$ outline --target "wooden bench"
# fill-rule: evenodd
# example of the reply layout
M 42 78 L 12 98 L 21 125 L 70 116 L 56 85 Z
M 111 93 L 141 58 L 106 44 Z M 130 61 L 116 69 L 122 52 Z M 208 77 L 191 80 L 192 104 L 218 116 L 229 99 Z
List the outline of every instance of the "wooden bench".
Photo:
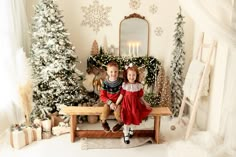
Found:
M 71 116 L 70 123 L 70 128 L 71 142 L 75 142 L 75 137 L 79 137 L 79 138 L 83 137 L 92 138 L 102 138 L 100 137 L 107 138 L 118 138 L 123 137 L 123 131 L 121 130 L 115 133 L 111 132 L 106 133 L 104 130 L 76 130 L 77 125 L 77 121 L 76 116 L 79 115 L 100 115 L 102 112 L 103 107 L 84 107 L 70 106 L 62 109 L 64 113 L 65 113 Z M 172 113 L 168 107 L 154 107 L 153 106 L 151 114 L 149 115 L 154 117 L 154 128 L 151 130 L 135 130 L 134 132 L 134 136 L 139 137 L 153 137 L 156 143 L 159 143 L 160 125 L 160 117 L 163 116 L 167 116 L 172 114 Z

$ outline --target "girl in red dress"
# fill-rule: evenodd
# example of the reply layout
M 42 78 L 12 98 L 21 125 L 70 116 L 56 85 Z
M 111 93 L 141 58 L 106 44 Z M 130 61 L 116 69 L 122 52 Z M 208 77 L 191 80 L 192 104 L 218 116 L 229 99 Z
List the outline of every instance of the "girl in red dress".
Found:
M 121 101 L 121 118 L 124 123 L 124 131 L 123 129 L 124 137 L 124 143 L 129 144 L 130 142 L 129 138 L 132 137 L 133 133 L 133 129 L 132 125 L 139 125 L 142 121 L 142 120 L 148 116 L 151 111 L 151 109 L 150 104 L 146 102 L 143 98 L 143 94 L 144 94 L 143 90 L 143 86 L 139 81 L 139 72 L 137 67 L 130 64 L 126 69 L 123 74 L 124 74 L 124 82 L 123 82 L 120 94 L 115 104 L 119 104 Z

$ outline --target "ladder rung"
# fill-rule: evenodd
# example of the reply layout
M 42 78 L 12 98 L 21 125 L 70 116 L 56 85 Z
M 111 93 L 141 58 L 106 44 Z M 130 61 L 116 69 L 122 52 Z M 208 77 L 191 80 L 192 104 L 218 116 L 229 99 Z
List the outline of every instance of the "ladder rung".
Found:
M 186 100 L 186 104 L 192 107 L 193 107 L 193 105 L 190 101 Z

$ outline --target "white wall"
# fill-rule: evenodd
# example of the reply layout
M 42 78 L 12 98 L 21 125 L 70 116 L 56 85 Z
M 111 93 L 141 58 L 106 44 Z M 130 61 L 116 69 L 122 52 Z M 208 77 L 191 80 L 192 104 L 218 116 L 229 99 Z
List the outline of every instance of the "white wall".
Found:
M 104 37 L 105 36 L 107 37 L 108 45 L 114 44 L 118 49 L 119 45 L 119 25 L 121 20 L 126 16 L 130 14 L 135 12 L 140 14 L 145 17 L 148 21 L 150 25 L 149 42 L 149 54 L 159 59 L 168 70 L 170 63 L 170 55 L 173 50 L 173 43 L 174 39 L 173 37 L 175 25 L 174 24 L 177 15 L 178 9 L 178 1 L 167 0 L 163 1 L 159 0 L 147 0 L 149 1 L 140 0 L 141 4 L 140 8 L 136 10 L 132 10 L 129 6 L 129 0 L 99 0 L 100 6 L 101 4 L 105 7 L 112 7 L 109 18 L 113 26 L 108 26 L 102 27 L 98 33 L 95 32 L 90 28 L 86 26 L 82 26 L 81 23 L 83 19 L 83 13 L 80 6 L 84 6 L 88 7 L 94 1 L 74 0 L 58 0 L 57 3 L 59 5 L 59 9 L 63 11 L 65 26 L 70 34 L 70 38 L 73 44 L 76 48 L 76 51 L 79 57 L 79 59 L 82 63 L 78 66 L 80 70 L 85 71 L 86 67 L 86 59 L 89 57 L 93 41 L 97 40 L 98 44 L 102 46 Z M 185 33 L 184 41 L 185 39 L 186 59 L 186 65 L 188 65 L 192 52 L 192 46 L 193 26 L 192 22 L 190 18 L 186 16 L 185 21 L 187 23 L 184 25 Z M 32 5 L 36 4 L 38 0 L 28 0 L 28 17 L 31 23 L 31 18 L 33 15 L 33 10 Z M 164 32 L 161 37 L 155 35 L 154 31 L 157 26 L 161 26 Z M 151 14 L 149 11 L 149 6 L 153 4 L 157 5 L 158 9 L 156 14 Z

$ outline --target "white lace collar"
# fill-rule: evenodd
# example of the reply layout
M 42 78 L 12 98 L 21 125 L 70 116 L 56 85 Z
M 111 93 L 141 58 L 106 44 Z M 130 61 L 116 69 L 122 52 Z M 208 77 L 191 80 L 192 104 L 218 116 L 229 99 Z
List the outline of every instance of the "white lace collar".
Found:
M 123 83 L 122 88 L 127 91 L 135 92 L 138 91 L 143 88 L 143 85 L 140 83 L 133 83 L 135 84 L 127 83 Z

